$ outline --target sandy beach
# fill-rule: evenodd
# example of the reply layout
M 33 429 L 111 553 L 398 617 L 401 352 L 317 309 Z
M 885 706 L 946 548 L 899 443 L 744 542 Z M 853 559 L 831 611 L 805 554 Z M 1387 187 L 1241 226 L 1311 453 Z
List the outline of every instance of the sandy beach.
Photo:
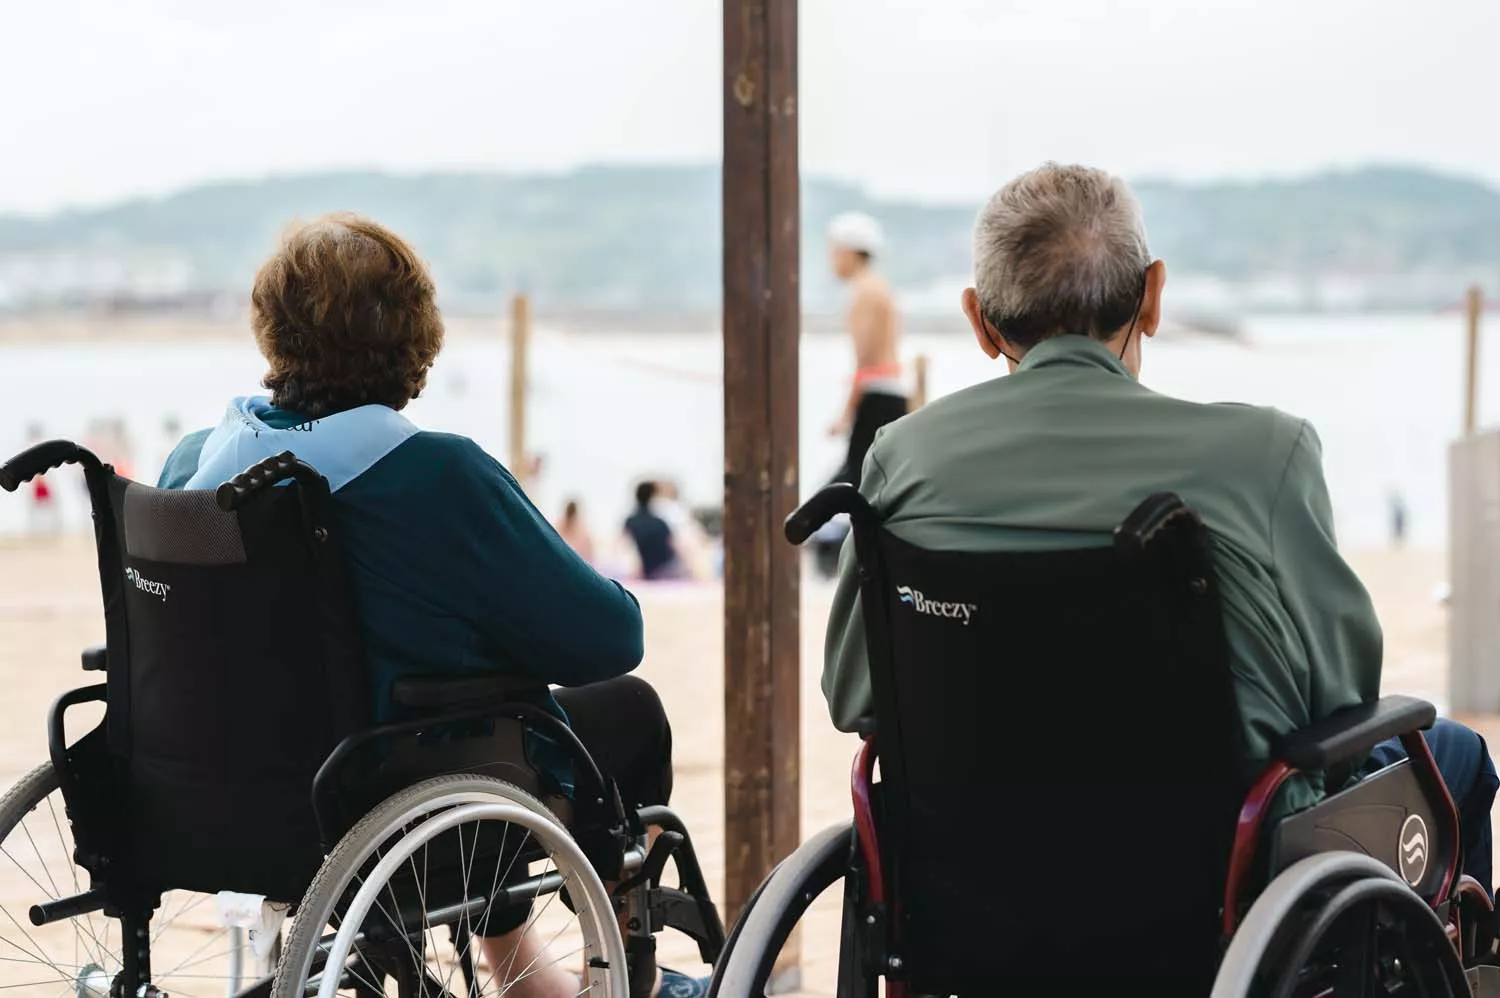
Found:
M 86 538 L 70 537 L 47 541 L 0 540 L 0 690 L 0 785 L 8 786 L 45 757 L 44 712 L 56 694 L 90 680 L 78 671 L 78 650 L 103 639 L 92 546 Z M 674 805 L 688 821 L 712 886 L 722 884 L 724 830 L 722 810 L 722 595 L 715 586 L 641 589 L 639 593 L 647 622 L 647 657 L 640 673 L 658 688 L 674 724 L 677 778 Z M 1432 594 L 1445 577 L 1445 557 L 1436 551 L 1361 553 L 1351 558 L 1374 597 L 1386 633 L 1385 690 L 1422 696 L 1443 704 L 1446 699 L 1446 621 Z M 848 814 L 847 771 L 855 741 L 830 728 L 818 686 L 822 636 L 830 592 L 828 585 L 810 580 L 804 585 L 802 740 L 802 825 L 804 838 Z M 816 909 L 802 940 L 805 994 L 832 995 L 837 929 L 837 910 L 829 896 Z M 693 968 L 693 947 L 678 938 L 663 937 L 663 963 Z M 0 877 L 0 900 L 12 913 L 26 910 L 25 884 Z M 1492 739 L 1500 735 L 1500 718 L 1467 718 Z M 5 983 L 7 964 L 0 964 L 0 985 Z

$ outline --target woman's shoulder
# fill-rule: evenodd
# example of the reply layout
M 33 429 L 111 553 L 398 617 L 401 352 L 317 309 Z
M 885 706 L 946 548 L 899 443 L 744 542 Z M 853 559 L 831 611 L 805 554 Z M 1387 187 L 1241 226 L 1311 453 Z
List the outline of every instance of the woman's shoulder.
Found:
M 423 484 L 447 489 L 483 487 L 483 483 L 510 485 L 514 480 L 500 463 L 471 438 L 463 435 L 424 430 L 417 433 L 401 443 L 361 478 L 374 478 L 399 484 L 404 491 Z
M 167 489 L 182 489 L 196 472 L 201 451 L 212 431 L 210 427 L 201 430 L 190 433 L 181 440 L 167 457 L 158 478 L 157 487 Z

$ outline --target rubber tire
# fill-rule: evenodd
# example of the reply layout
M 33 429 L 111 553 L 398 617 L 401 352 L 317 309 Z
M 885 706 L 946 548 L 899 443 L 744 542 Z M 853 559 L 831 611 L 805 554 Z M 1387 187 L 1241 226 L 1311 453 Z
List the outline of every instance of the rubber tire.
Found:
M 775 958 L 797 921 L 823 892 L 843 880 L 854 834 L 852 821 L 827 828 L 798 848 L 791 856 L 782 861 L 757 891 L 736 923 L 713 978 L 709 994 L 715 998 L 762 998 Z M 830 867 L 837 867 L 837 872 L 829 876 Z
M 351 879 L 365 864 L 376 848 L 390 838 L 400 817 L 423 802 L 457 794 L 486 795 L 528 809 L 554 825 L 564 835 L 568 835 L 554 814 L 533 796 L 511 784 L 493 778 L 470 775 L 457 775 L 428 779 L 391 796 L 364 816 L 341 840 L 325 860 L 298 907 L 299 914 L 285 938 L 270 998 L 304 998 L 305 983 L 312 957 L 336 905 L 347 890 Z M 628 979 L 623 961 L 617 966 L 613 964 L 606 973 L 607 987 L 601 998 L 628 998 Z M 593 878 L 603 893 L 603 885 L 592 867 L 580 873 Z M 612 917 L 605 920 L 606 931 L 612 928 L 618 936 L 618 928 Z

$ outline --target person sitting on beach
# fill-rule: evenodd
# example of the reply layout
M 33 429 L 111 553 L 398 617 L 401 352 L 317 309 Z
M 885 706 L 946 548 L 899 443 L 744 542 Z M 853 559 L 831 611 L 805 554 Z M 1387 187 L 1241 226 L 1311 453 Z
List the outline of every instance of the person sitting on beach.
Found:
M 574 552 L 586 562 L 593 564 L 595 559 L 594 545 L 586 523 L 584 522 L 579 501 L 571 498 L 565 504 L 562 516 L 557 526 L 558 533 Z
M 657 491 L 650 508 L 669 524 L 684 577 L 696 580 L 714 578 L 712 567 L 712 546 L 704 528 L 692 511 L 683 501 L 677 483 L 669 478 L 656 481 Z
M 624 522 L 624 533 L 636 553 L 640 579 L 647 581 L 676 580 L 687 576 L 685 564 L 678 551 L 677 540 L 672 525 L 655 504 L 661 487 L 654 480 L 639 483 L 635 491 L 636 507 Z
M 362 217 L 335 214 L 292 228 L 254 279 L 250 325 L 269 370 L 264 379 L 269 396 L 235 398 L 217 427 L 191 434 L 170 455 L 159 482 L 165 488 L 210 489 L 263 459 L 289 449 L 328 478 L 361 622 L 377 720 L 396 719 L 389 691 L 397 678 L 465 671 L 507 673 L 537 679 L 536 701 L 569 723 L 630 805 L 667 804 L 672 787 L 671 731 L 659 697 L 647 683 L 629 674 L 643 659 L 643 616 L 632 593 L 598 574 L 563 541 L 504 467 L 467 437 L 420 430 L 400 413 L 421 391 L 445 337 L 431 277 L 411 247 L 392 232 Z M 534 967 L 506 993 L 528 998 L 576 995 L 579 979 L 559 963 L 542 958 L 544 943 L 523 928 L 527 912 L 513 925 L 491 918 L 482 948 L 489 967 Z M 565 789 L 572 779 L 567 759 L 538 746 L 538 761 Z M 663 995 L 699 995 L 705 983 L 664 972 L 659 989 Z
M 1272 409 L 1232 404 L 1201 405 L 1155 393 L 1138 383 L 1144 341 L 1157 332 L 1166 267 L 1149 255 L 1139 204 L 1122 181 L 1098 169 L 1048 164 L 1010 181 L 978 216 L 974 239 L 974 286 L 963 291 L 962 307 L 985 357 L 1004 360 L 1009 373 L 930 403 L 881 432 L 866 458 L 862 492 L 901 539 L 931 549 L 995 550 L 1070 547 L 1094 538 L 1100 544 L 1146 495 L 1172 490 L 1199 512 L 1211 535 L 1247 755 L 1247 780 L 1267 764 L 1273 740 L 1340 709 L 1377 699 L 1381 682 L 1382 636 L 1371 598 L 1337 549 L 1318 436 L 1307 422 Z M 1482 737 L 1444 719 L 1425 735 L 1459 810 L 1466 873 L 1493 888 L 1490 810 L 1500 781 Z M 846 542 L 827 632 L 823 688 L 836 727 L 849 732 L 872 708 L 856 561 Z M 1305 808 L 1335 789 L 1310 776 L 1287 783 L 1277 804 L 1281 813 Z M 1378 746 L 1364 771 L 1389 764 L 1404 754 L 1395 741 Z
M 60 517 L 56 499 L 51 484 L 45 475 L 38 475 L 33 478 L 31 485 L 31 505 L 29 519 L 29 531 L 36 535 L 53 535 L 60 531 Z M 41 444 L 46 438 L 42 428 L 39 424 L 32 424 L 27 430 L 27 447 Z

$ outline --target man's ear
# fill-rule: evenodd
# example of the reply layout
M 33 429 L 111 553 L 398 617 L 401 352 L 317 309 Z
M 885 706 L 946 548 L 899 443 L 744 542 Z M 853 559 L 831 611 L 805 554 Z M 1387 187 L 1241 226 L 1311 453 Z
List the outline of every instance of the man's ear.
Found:
M 1154 336 L 1159 326 L 1162 310 L 1162 296 L 1166 278 L 1166 270 L 1164 262 L 1158 259 L 1147 268 L 1145 288 L 1142 300 L 1139 324 L 1139 331 L 1146 336 Z
M 981 350 L 992 360 L 1000 358 L 1000 349 L 987 329 L 987 325 L 983 317 L 975 288 L 969 286 L 962 294 L 961 303 L 964 314 L 968 318 Z

